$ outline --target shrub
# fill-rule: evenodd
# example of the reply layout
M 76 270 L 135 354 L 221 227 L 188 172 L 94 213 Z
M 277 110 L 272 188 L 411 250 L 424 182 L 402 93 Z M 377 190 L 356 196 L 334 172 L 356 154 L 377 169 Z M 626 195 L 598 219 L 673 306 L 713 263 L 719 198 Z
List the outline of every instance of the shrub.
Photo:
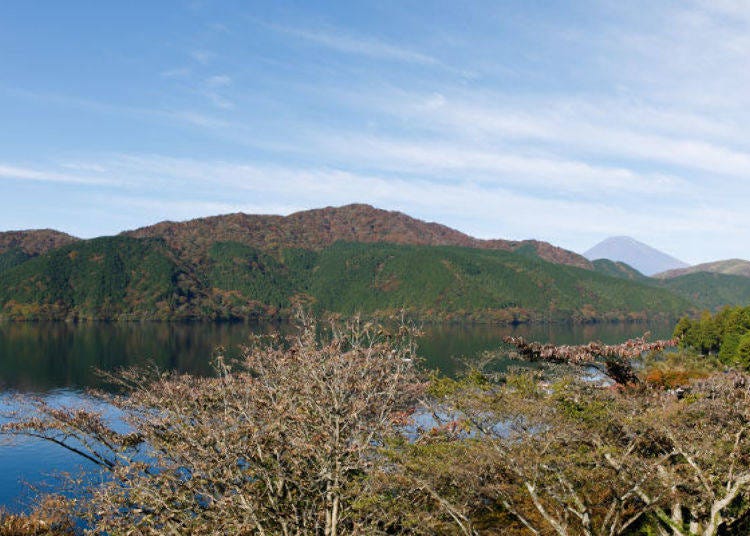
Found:
M 217 361 L 217 377 L 201 378 L 170 373 L 145 378 L 142 371 L 128 370 L 109 377 L 126 392 L 119 395 L 93 394 L 118 409 L 130 430 L 119 431 L 110 425 L 100 412 L 79 408 L 53 408 L 41 400 L 31 402 L 32 416 L 2 427 L 5 433 L 37 435 L 76 451 L 109 472 L 111 478 L 92 490 L 85 514 L 95 530 L 111 534 L 129 533 L 150 534 L 223 534 L 232 533 L 333 535 L 354 532 L 356 522 L 379 523 L 379 517 L 352 516 L 353 502 L 367 490 L 367 477 L 379 462 L 378 449 L 403 426 L 422 388 L 415 367 L 413 331 L 403 326 L 393 330 L 354 320 L 341 324 L 330 324 L 330 337 L 317 338 L 315 324 L 307 321 L 299 335 L 289 338 L 253 339 L 238 362 Z

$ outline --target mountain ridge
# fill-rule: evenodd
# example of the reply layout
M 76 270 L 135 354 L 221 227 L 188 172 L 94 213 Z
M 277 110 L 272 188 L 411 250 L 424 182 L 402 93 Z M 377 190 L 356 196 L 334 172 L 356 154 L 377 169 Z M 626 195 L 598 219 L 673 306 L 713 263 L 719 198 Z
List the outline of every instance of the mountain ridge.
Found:
M 388 211 L 365 204 L 350 204 L 338 207 L 327 207 L 296 212 L 286 216 L 274 215 L 257 215 L 238 213 L 198 218 L 181 222 L 166 221 L 120 233 L 127 236 L 164 238 L 171 247 L 194 254 L 200 252 L 215 240 L 237 242 L 266 250 L 275 250 L 280 248 L 323 249 L 338 241 L 366 243 L 389 243 L 405 245 L 450 246 L 522 252 L 535 255 L 547 261 L 591 270 L 594 266 L 581 255 L 542 241 L 528 240 L 479 239 L 442 224 L 420 220 L 398 211 Z
M 678 269 L 674 269 L 663 272 L 657 273 L 653 277 L 661 279 L 669 279 L 684 275 L 701 272 L 750 277 L 750 261 L 734 258 L 736 259 L 729 259 L 709 262 Z

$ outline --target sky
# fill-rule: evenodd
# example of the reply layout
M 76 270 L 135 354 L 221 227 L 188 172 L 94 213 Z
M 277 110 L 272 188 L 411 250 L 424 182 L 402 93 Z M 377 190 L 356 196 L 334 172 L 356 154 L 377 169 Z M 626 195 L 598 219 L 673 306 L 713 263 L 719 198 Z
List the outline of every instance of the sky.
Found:
M 55 228 L 84 238 L 112 234 L 164 220 L 178 220 L 234 212 L 286 214 L 300 210 L 359 202 L 439 222 L 481 238 L 538 239 L 580 252 L 611 235 L 629 235 L 690 263 L 736 257 L 750 259 L 750 0 L 443 1 L 382 0 L 371 2 L 136 1 L 118 2 L 4 0 L 0 5 L 0 229 Z

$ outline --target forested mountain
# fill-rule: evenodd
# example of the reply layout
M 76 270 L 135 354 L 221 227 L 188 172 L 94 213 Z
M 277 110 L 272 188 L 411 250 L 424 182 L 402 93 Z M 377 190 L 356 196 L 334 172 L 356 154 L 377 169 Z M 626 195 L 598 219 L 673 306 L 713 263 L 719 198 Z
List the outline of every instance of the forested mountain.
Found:
M 696 272 L 660 281 L 661 286 L 699 305 L 703 308 L 715 310 L 725 305 L 742 306 L 750 305 L 750 278 L 744 276 L 702 272 Z
M 24 234 L 0 254 L 0 316 L 12 319 L 156 319 L 160 320 L 285 318 L 299 302 L 319 312 L 381 316 L 405 307 L 413 316 L 428 320 L 463 320 L 489 322 L 636 320 L 657 317 L 675 317 L 692 310 L 750 302 L 750 278 L 698 274 L 662 281 L 647 277 L 625 264 L 599 260 L 592 264 L 573 253 L 539 241 L 479 240 L 439 224 L 422 222 L 396 212 L 387 212 L 363 205 L 300 212 L 287 217 L 236 214 L 176 223 L 166 222 L 111 237 L 82 240 L 60 234 Z
M 330 207 L 299 212 L 287 216 L 265 215 L 251 215 L 240 213 L 196 219 L 184 222 L 165 222 L 124 233 L 129 236 L 163 238 L 170 247 L 188 256 L 201 256 L 216 241 L 241 243 L 264 250 L 299 249 L 320 250 L 338 241 L 369 243 L 381 242 L 407 245 L 456 246 L 471 248 L 514 251 L 542 258 L 551 262 L 591 269 L 592 265 L 579 254 L 537 240 L 511 241 L 498 239 L 484 240 L 475 238 L 441 224 L 422 221 L 396 211 L 388 211 L 361 204 L 353 204 L 340 207 Z
M 449 246 L 418 246 L 382 243 L 357 243 L 337 242 L 320 250 L 284 249 L 271 253 L 237 242 L 215 242 L 208 246 L 206 257 L 192 264 L 182 261 L 163 239 L 117 236 L 91 240 L 65 246 L 0 274 L 0 302 L 5 316 L 12 318 L 169 319 L 225 319 L 272 318 L 286 316 L 295 302 L 302 302 L 321 312 L 380 314 L 393 312 L 404 307 L 420 318 L 439 320 L 461 319 L 494 322 L 514 322 L 559 320 L 634 319 L 678 315 L 692 304 L 668 291 L 574 267 L 552 263 L 513 252 Z
M 0 232 L 0 273 L 19 265 L 34 257 L 65 245 L 78 241 L 79 239 L 65 233 L 48 229 L 38 230 L 14 231 Z

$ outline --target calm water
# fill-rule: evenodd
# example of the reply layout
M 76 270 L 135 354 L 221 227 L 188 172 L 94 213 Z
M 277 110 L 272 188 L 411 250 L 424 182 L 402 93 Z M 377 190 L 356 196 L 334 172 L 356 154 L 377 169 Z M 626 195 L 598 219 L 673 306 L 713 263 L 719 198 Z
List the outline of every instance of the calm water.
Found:
M 240 347 L 251 331 L 267 331 L 274 326 L 250 326 L 243 324 L 92 324 L 73 325 L 61 323 L 39 324 L 0 324 L 0 409 L 6 407 L 10 394 L 19 392 L 42 394 L 60 403 L 71 404 L 82 401 L 82 390 L 100 385 L 95 369 L 111 370 L 120 367 L 154 364 L 161 368 L 204 374 L 210 373 L 210 359 L 218 347 L 223 347 L 226 355 L 237 355 Z M 670 337 L 672 325 L 599 324 L 582 326 L 559 325 L 506 327 L 490 326 L 428 326 L 420 343 L 420 351 L 428 367 L 449 374 L 456 373 L 462 359 L 470 360 L 485 351 L 498 348 L 505 334 L 522 335 L 528 339 L 561 344 L 575 344 L 598 340 L 608 343 L 617 343 L 651 330 L 653 339 Z M 7 445 L 0 443 L 0 505 L 15 510 L 27 506 L 32 495 L 28 483 L 39 487 L 54 486 L 53 472 L 84 469 L 77 458 L 58 447 L 35 441 L 25 441 Z

